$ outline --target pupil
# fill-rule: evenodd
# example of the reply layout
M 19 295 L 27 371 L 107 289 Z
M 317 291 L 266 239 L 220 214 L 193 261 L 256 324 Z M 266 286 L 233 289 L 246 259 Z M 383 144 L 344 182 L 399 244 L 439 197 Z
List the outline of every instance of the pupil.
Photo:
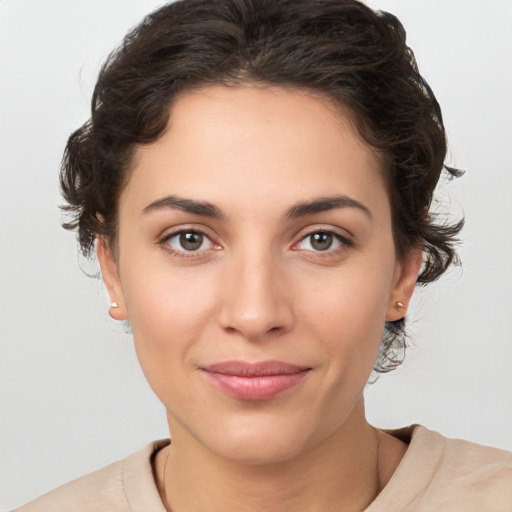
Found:
M 199 249 L 201 247 L 203 240 L 203 235 L 200 233 L 192 233 L 182 233 L 180 236 L 180 245 L 186 250 L 190 251 Z
M 330 248 L 332 244 L 333 236 L 327 233 L 316 233 L 312 235 L 311 245 L 314 249 L 321 251 L 326 250 Z

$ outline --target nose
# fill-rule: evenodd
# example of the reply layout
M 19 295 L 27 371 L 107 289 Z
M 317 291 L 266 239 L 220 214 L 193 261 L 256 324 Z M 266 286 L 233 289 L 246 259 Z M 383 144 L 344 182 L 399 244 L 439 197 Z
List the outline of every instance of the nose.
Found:
M 229 332 L 238 334 L 251 341 L 258 341 L 270 336 L 273 337 L 290 331 L 294 323 L 294 316 L 291 292 L 286 282 L 285 274 L 276 261 L 267 255 L 259 257 L 253 255 L 252 257 L 242 257 L 227 268 L 224 277 L 222 297 L 219 314 L 219 322 L 222 328 Z

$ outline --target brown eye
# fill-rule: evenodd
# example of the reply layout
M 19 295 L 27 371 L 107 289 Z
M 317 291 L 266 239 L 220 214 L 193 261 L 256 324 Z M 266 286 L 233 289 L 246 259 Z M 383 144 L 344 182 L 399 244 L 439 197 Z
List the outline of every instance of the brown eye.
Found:
M 303 237 L 294 248 L 314 253 L 317 252 L 328 252 L 330 253 L 345 246 L 350 247 L 352 246 L 352 242 L 344 237 L 333 232 L 327 231 L 318 231 L 314 232 L 311 232 Z
M 204 237 L 201 233 L 195 232 L 185 232 L 180 234 L 179 239 L 180 246 L 187 251 L 193 251 L 197 250 L 201 247 L 203 243 Z
M 311 247 L 315 250 L 320 251 L 324 251 L 330 249 L 333 243 L 333 235 L 329 233 L 319 232 L 313 234 L 309 236 L 310 240 Z
M 164 243 L 169 245 L 173 252 L 177 254 L 192 253 L 201 253 L 212 248 L 213 244 L 207 235 L 199 231 L 184 231 L 175 232 L 175 233 L 167 237 L 164 241 Z

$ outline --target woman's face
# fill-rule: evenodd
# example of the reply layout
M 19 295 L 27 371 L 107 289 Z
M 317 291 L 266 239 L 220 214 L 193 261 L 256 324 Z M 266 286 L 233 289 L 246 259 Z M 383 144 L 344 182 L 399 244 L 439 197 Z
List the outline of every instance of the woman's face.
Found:
M 251 462 L 287 460 L 357 423 L 348 421 L 362 403 L 362 392 L 377 357 L 384 321 L 400 319 L 404 313 L 395 307 L 396 300 L 406 304 L 414 287 L 419 257 L 398 264 L 393 243 L 390 207 L 378 154 L 363 142 L 346 115 L 327 101 L 298 91 L 276 88 L 211 86 L 182 95 L 174 104 L 168 128 L 159 141 L 138 149 L 130 179 L 120 197 L 117 263 L 100 240 L 98 251 L 110 297 L 121 305 L 111 313 L 118 319 L 130 319 L 138 358 L 150 384 L 167 409 L 170 428 L 176 446 L 193 443 L 230 459 Z

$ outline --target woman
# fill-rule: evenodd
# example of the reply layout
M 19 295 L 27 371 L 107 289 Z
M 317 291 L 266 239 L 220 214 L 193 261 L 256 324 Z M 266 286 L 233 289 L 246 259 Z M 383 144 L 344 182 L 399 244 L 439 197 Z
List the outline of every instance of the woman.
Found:
M 95 246 L 111 302 L 109 313 L 114 319 L 130 321 L 139 362 L 151 386 L 166 408 L 172 442 L 155 443 L 128 458 L 56 490 L 19 510 L 303 510 L 510 510 L 512 463 L 509 453 L 446 438 L 419 426 L 389 433 L 374 428 L 366 421 L 362 391 L 372 371 L 387 371 L 399 363 L 404 333 L 404 319 L 415 285 L 436 280 L 456 258 L 453 245 L 462 224 L 438 224 L 428 212 L 447 150 L 440 109 L 429 86 L 418 73 L 399 21 L 389 14 L 377 14 L 356 1 L 186 0 L 161 8 L 134 30 L 103 68 L 94 94 L 92 119 L 70 137 L 62 169 L 62 187 L 73 218 L 65 227 L 77 228 L 82 251 L 89 255 Z

